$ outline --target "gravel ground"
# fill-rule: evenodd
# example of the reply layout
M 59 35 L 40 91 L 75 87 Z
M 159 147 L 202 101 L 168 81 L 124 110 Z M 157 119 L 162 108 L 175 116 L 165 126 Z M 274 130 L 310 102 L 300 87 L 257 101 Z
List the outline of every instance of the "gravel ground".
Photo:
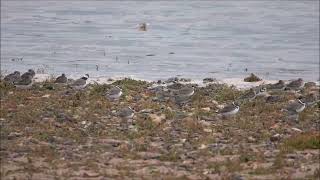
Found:
M 1 179 L 142 179 L 283 179 L 319 179 L 320 172 L 319 161 L 320 150 L 319 115 L 319 103 L 306 108 L 298 116 L 298 121 L 290 119 L 282 109 L 286 107 L 290 101 L 294 100 L 300 95 L 294 92 L 286 91 L 271 93 L 282 97 L 275 103 L 266 103 L 265 97 L 259 97 L 254 100 L 241 103 L 239 113 L 232 117 L 223 118 L 216 113 L 225 105 L 229 104 L 245 93 L 245 90 L 239 90 L 234 87 L 223 84 L 213 84 L 202 87 L 195 86 L 195 92 L 188 102 L 182 105 L 178 104 L 171 98 L 155 90 L 151 90 L 151 83 L 129 79 L 115 81 L 112 85 L 89 84 L 85 89 L 78 91 L 73 90 L 66 86 L 54 84 L 49 81 L 34 84 L 31 90 L 17 90 L 12 86 L 1 81 L 1 117 L 0 121 L 1 129 Z M 104 95 L 113 85 L 117 85 L 123 90 L 123 94 L 118 101 L 109 101 Z M 131 106 L 135 112 L 132 122 L 125 121 L 116 115 L 121 108 Z M 306 88 L 300 93 L 304 96 L 313 91 L 319 92 L 319 87 Z

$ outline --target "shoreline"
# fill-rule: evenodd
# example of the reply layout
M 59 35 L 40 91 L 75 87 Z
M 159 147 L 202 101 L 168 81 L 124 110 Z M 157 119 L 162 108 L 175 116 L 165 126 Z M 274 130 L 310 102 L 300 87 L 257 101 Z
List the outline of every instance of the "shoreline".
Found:
M 247 89 L 261 85 L 266 84 L 271 84 L 276 83 L 280 80 L 264 80 L 253 82 L 245 82 L 243 79 L 245 78 L 235 78 L 215 79 L 213 77 L 214 81 L 213 82 L 205 83 L 201 80 L 191 80 L 187 82 L 184 82 L 178 81 L 183 84 L 188 84 L 190 83 L 199 85 L 201 87 L 205 86 L 208 84 L 215 83 L 226 84 L 230 86 L 234 86 L 238 89 Z M 111 84 L 116 81 L 128 78 L 136 80 L 145 81 L 150 83 L 155 81 L 148 80 L 131 76 L 125 76 L 105 77 L 101 76 L 99 77 L 89 77 L 87 84 L 91 84 L 95 83 L 102 84 Z M 57 78 L 52 75 L 48 74 L 36 74 L 34 78 L 35 82 L 43 82 L 50 79 L 55 78 Z M 310 81 L 316 83 L 316 85 L 320 85 L 320 81 Z M 70 80 L 71 79 L 76 79 L 81 77 L 77 77 L 71 76 Z M 161 79 L 162 83 L 163 82 L 168 79 Z M 284 80 L 284 82 L 291 82 L 288 80 Z

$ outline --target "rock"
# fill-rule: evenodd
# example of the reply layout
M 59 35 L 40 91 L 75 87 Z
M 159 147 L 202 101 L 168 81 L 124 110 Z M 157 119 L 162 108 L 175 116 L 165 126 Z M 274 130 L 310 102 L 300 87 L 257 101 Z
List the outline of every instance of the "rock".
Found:
M 184 82 L 191 82 L 191 79 L 187 78 L 180 78 L 179 81 Z
M 144 109 L 138 112 L 143 113 L 147 113 L 145 114 L 149 113 L 152 113 L 153 111 L 153 109 Z
M 213 78 L 204 78 L 203 81 L 203 83 L 207 83 L 214 82 L 215 79 Z
M 208 146 L 204 144 L 200 144 L 202 145 L 198 148 L 201 149 L 206 149 L 207 147 Z
M 132 101 L 133 99 L 133 97 L 129 95 L 124 97 L 127 99 L 125 100 L 129 101 Z
M 231 176 L 231 180 L 245 180 L 245 178 L 241 175 L 238 174 L 234 174 Z
M 151 117 L 152 122 L 153 122 L 157 124 L 161 123 L 163 119 L 164 121 L 165 117 L 166 119 L 165 114 L 158 115 L 156 114 L 149 114 L 150 119 Z
M 220 104 L 216 101 L 214 100 L 210 101 L 215 105 L 216 105 L 216 106 Z
M 46 94 L 41 97 L 45 98 L 49 98 L 50 96 L 50 94 Z
M 276 134 L 270 137 L 270 141 L 275 142 L 275 141 L 279 141 L 281 139 L 281 135 L 280 134 Z
M 246 82 L 255 82 L 263 80 L 255 75 L 256 74 L 251 73 L 251 75 L 243 80 Z
M 21 137 L 23 134 L 24 133 L 13 132 L 9 133 L 8 138 L 8 139 L 12 139 L 17 137 Z
M 294 131 L 299 132 L 303 132 L 303 131 L 297 128 L 290 128 Z
M 173 78 L 170 78 L 164 82 L 168 83 L 173 83 L 178 81 L 179 80 L 178 77 L 171 77 Z
M 250 135 L 247 139 L 249 143 L 253 143 L 257 141 L 254 137 L 251 136 Z
M 209 112 L 210 111 L 210 107 L 206 107 L 204 108 L 200 108 L 204 111 Z

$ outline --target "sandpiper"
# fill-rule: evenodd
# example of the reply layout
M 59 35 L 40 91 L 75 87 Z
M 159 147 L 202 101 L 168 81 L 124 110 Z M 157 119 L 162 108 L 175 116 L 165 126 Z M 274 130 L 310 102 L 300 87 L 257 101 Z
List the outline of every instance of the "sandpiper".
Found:
M 17 89 L 30 89 L 32 86 L 33 82 L 32 78 L 34 77 L 32 76 L 30 74 L 28 75 L 23 76 L 23 78 L 21 78 L 21 80 L 16 83 L 15 86 Z
M 31 69 L 28 70 L 28 71 L 21 75 L 21 79 L 25 79 L 29 77 L 27 76 L 31 76 L 33 78 L 35 75 L 35 71 Z
M 266 102 L 269 103 L 275 103 L 280 101 L 281 99 L 281 97 L 277 95 L 269 95 L 268 97 L 267 95 Z
M 287 89 L 292 90 L 300 90 L 302 87 L 303 89 L 304 83 L 303 79 L 299 78 L 299 79 L 292 81 L 286 86 Z
M 181 85 L 177 85 L 178 87 L 172 88 L 173 87 L 168 87 L 168 88 L 172 95 L 177 96 L 184 96 L 189 97 L 193 95 L 194 93 L 194 87 L 192 86 L 186 85 L 182 85 L 181 83 Z M 181 87 L 179 88 L 178 88 L 179 86 Z
M 142 31 L 146 31 L 147 29 L 147 24 L 146 23 L 143 23 L 139 24 L 139 30 Z
M 134 114 L 134 110 L 130 107 L 126 107 L 121 109 L 118 111 L 118 116 L 124 120 L 129 120 L 133 118 Z
M 172 82 L 168 83 L 166 87 L 169 91 L 173 92 L 178 91 L 178 90 L 183 88 L 184 86 L 185 88 L 185 85 L 178 82 Z
M 319 100 L 316 94 L 314 93 L 310 93 L 304 97 L 302 97 L 302 101 L 305 102 L 306 106 L 308 107 L 313 105 L 319 101 Z
M 241 101 L 245 100 L 249 100 L 250 101 L 256 98 L 256 93 L 255 89 L 251 88 L 248 92 L 239 97 L 239 100 L 243 100 Z
M 67 83 L 68 80 L 64 73 L 62 75 L 56 78 L 55 83 Z
M 156 92 L 155 96 L 156 95 L 153 99 L 155 101 L 164 102 L 170 99 L 170 93 L 167 91 L 158 91 L 160 92 Z
M 8 82 L 9 83 L 14 84 L 20 81 L 21 80 L 20 73 L 19 71 L 14 71 L 14 73 L 12 73 L 4 77 L 4 81 Z
M 121 89 L 121 88 L 118 87 L 118 86 L 114 86 L 116 87 L 112 87 L 111 90 L 110 88 L 106 94 L 107 98 L 111 100 L 116 100 L 120 98 L 123 93 Z
M 194 87 L 193 86 L 189 87 L 187 86 L 183 88 L 177 91 L 179 92 L 177 94 L 181 96 L 185 96 L 189 97 L 193 95 L 194 93 Z
M 264 97 L 268 95 L 268 93 L 266 87 L 257 87 L 256 90 L 256 96 L 261 96 L 259 97 L 263 96 Z
M 221 115 L 225 117 L 227 116 L 231 116 L 234 115 L 239 112 L 240 107 L 239 105 L 234 103 L 233 101 L 231 105 L 228 105 L 224 107 L 224 108 L 217 112 Z
M 176 95 L 178 96 L 174 96 L 174 102 L 179 105 L 181 106 L 187 103 L 191 100 L 189 97 L 190 96 L 182 96 Z
M 78 90 L 82 89 L 86 86 L 86 82 L 89 77 L 89 76 L 88 74 L 84 74 L 86 75 L 81 78 L 74 81 L 71 85 L 72 88 Z
M 298 100 L 294 102 L 289 104 L 286 108 L 285 110 L 290 114 L 297 114 L 301 112 L 305 109 L 306 105 L 306 103 L 302 102 L 299 98 Z
M 283 80 L 279 80 L 276 84 L 270 84 L 267 88 L 269 89 L 267 90 L 274 91 L 280 91 L 285 89 L 285 84 Z

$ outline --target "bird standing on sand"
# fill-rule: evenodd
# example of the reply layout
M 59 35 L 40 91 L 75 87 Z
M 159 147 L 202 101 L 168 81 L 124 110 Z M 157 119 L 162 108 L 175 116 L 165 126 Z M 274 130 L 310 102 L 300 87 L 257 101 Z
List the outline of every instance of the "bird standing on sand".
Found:
M 26 74 L 25 77 L 24 75 L 22 79 L 21 77 L 21 80 L 16 83 L 15 82 L 15 87 L 18 89 L 30 89 L 32 86 L 33 82 L 32 78 L 33 80 L 33 76 L 30 74 Z
M 132 108 L 130 107 L 126 107 L 121 109 L 118 111 L 118 116 L 123 119 L 125 120 L 129 120 L 133 118 L 134 114 L 134 112 Z
M 121 89 L 121 88 L 118 87 L 118 86 L 114 86 L 116 87 L 113 87 L 110 89 L 109 90 L 106 94 L 107 98 L 111 100 L 118 100 L 121 96 L 123 93 Z
M 194 93 L 194 88 L 193 86 L 189 87 L 190 86 L 187 86 L 183 87 L 181 89 L 175 90 L 171 90 L 173 93 L 173 95 L 178 96 L 182 96 L 189 97 L 193 95 Z
M 305 103 L 307 107 L 311 106 L 317 103 L 319 100 L 316 94 L 317 93 L 310 93 L 302 98 L 302 102 L 303 102 Z
M 118 117 L 122 118 L 121 119 L 121 123 L 120 121 L 121 129 L 123 130 L 127 130 L 131 126 L 131 128 L 133 124 L 134 110 L 130 107 L 126 107 L 121 109 L 117 112 Z M 130 123 L 131 125 L 129 125 Z
M 268 95 L 268 93 L 266 87 L 258 87 L 256 90 L 256 96 L 260 96 L 259 97 L 263 96 L 264 97 Z
M 275 103 L 280 101 L 281 99 L 281 97 L 277 95 L 269 95 L 268 97 L 267 95 L 266 102 L 267 103 Z
M 306 105 L 306 103 L 302 102 L 299 98 L 298 100 L 294 102 L 289 104 L 286 108 L 285 110 L 291 115 L 293 114 L 297 114 L 301 112 L 305 109 Z
M 256 93 L 255 89 L 251 88 L 248 92 L 239 97 L 239 100 L 243 100 L 241 101 L 248 100 L 250 101 L 256 98 Z
M 285 89 L 285 84 L 283 80 L 279 80 L 276 84 L 270 84 L 267 88 L 269 89 L 267 90 L 274 91 L 280 91 Z
M 303 88 L 304 84 L 304 82 L 302 78 L 299 78 L 299 79 L 292 81 L 286 86 L 289 90 L 299 90 Z
M 174 96 L 174 102 L 179 105 L 181 106 L 187 103 L 191 100 L 189 97 L 190 96 L 186 96 L 176 95 L 178 96 Z
M 228 105 L 224 107 L 224 108 L 217 112 L 224 117 L 230 116 L 234 115 L 239 112 L 240 107 L 239 105 L 234 103 L 233 101 L 231 105 Z
M 189 102 L 190 101 L 190 97 L 194 94 L 194 88 L 193 86 L 189 87 L 191 86 L 183 86 L 182 88 L 173 90 L 172 88 L 170 91 L 170 92 L 174 102 L 179 105 L 181 106 Z
M 8 82 L 9 83 L 14 84 L 21 80 L 20 73 L 19 71 L 14 71 L 14 73 L 12 73 L 4 77 L 4 81 Z
M 71 85 L 72 88 L 78 90 L 82 89 L 86 86 L 86 82 L 89 77 L 89 76 L 88 74 L 84 74 L 86 75 L 81 78 L 74 81 Z
M 64 73 L 62 75 L 56 78 L 55 83 L 67 83 L 68 80 Z
M 28 71 L 21 75 L 21 79 L 25 79 L 29 77 L 27 76 L 31 76 L 33 78 L 35 75 L 35 71 L 31 69 L 28 70 Z

